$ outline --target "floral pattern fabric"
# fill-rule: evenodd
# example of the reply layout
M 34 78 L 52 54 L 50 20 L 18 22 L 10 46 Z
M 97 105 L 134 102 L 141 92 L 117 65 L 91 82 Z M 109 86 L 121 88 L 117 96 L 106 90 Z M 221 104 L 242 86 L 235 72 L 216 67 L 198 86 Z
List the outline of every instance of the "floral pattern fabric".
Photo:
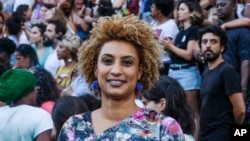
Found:
M 147 109 L 141 109 L 129 117 L 120 122 L 116 125 L 106 130 L 100 135 L 96 135 L 94 131 L 93 126 L 91 119 L 91 112 L 86 112 L 86 113 L 73 116 L 65 122 L 62 128 L 59 136 L 57 141 L 117 141 L 185 141 L 184 135 L 182 131 L 180 126 L 177 121 L 170 117 L 166 117 L 155 112 L 155 111 Z

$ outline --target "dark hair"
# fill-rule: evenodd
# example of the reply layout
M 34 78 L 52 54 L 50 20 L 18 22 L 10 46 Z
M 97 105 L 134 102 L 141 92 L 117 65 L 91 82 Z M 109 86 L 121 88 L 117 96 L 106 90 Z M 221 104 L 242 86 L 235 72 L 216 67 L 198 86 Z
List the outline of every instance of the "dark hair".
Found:
M 224 52 L 225 52 L 227 44 L 227 35 L 226 33 L 220 26 L 216 25 L 211 25 L 200 29 L 198 32 L 198 43 L 201 48 L 201 46 L 202 36 L 207 33 L 211 33 L 217 36 L 218 38 L 219 36 L 221 46 L 224 46 Z
M 46 22 L 49 24 L 51 24 L 55 25 L 55 30 L 56 34 L 60 32 L 62 33 L 62 36 L 66 33 L 67 29 L 65 24 L 58 20 L 54 19 L 50 19 Z
M 3 9 L 3 6 L 1 0 L 0 3 L 0 14 Z
M 42 6 L 48 9 L 51 9 L 55 7 L 53 4 L 48 3 L 44 3 Z
M 0 53 L 5 52 L 7 53 L 8 57 L 12 56 L 10 55 L 13 54 L 16 48 L 16 44 L 13 42 L 14 41 L 6 37 L 2 38 L 0 38 Z
M 113 16 L 111 15 L 115 14 L 115 12 L 112 6 L 112 4 L 110 0 L 100 0 L 99 3 L 99 5 L 97 11 L 100 17 L 101 16 Z
M 156 9 L 160 10 L 163 15 L 166 16 L 171 16 L 169 15 L 173 12 L 174 6 L 174 0 L 154 0 L 153 3 L 156 7 Z
M 56 137 L 58 137 L 60 130 L 65 121 L 67 121 L 68 118 L 74 115 L 86 112 L 87 110 L 88 112 L 88 108 L 86 104 L 80 98 L 71 96 L 63 96 L 65 97 L 61 97 L 56 101 L 51 114 L 52 118 L 56 131 Z
M 22 44 L 18 46 L 15 51 L 16 52 L 20 53 L 20 55 L 21 55 L 26 58 L 26 57 L 30 58 L 30 66 L 28 67 L 37 66 L 38 64 L 38 59 L 36 51 L 29 45 L 27 44 Z
M 22 4 L 18 6 L 16 10 L 16 12 L 23 14 L 25 13 L 23 12 L 26 12 L 29 8 L 30 7 L 26 4 Z
M 37 24 L 32 24 L 32 29 L 34 27 L 38 27 L 41 34 L 43 37 L 43 35 L 46 30 L 46 25 L 43 23 L 35 23 Z
M 37 82 L 37 86 L 41 87 L 40 88 L 38 92 L 37 99 L 36 97 L 37 106 L 41 106 L 42 103 L 46 101 L 56 101 L 59 97 L 59 95 L 57 89 L 55 80 L 51 73 L 46 70 L 46 69 L 38 67 L 32 67 L 28 69 L 36 76 Z
M 101 100 L 98 100 L 94 95 L 90 94 L 86 94 L 86 95 L 79 96 L 79 98 L 83 100 L 87 105 L 89 110 L 92 111 L 93 111 L 101 107 Z
M 26 20 L 26 17 L 24 12 L 26 12 L 29 8 L 30 7 L 26 4 L 22 4 L 18 6 L 16 10 L 16 12 L 20 14 L 22 17 L 23 22 L 27 21 Z
M 203 22 L 204 18 L 201 6 L 200 5 L 196 0 L 182 0 L 178 2 L 177 8 L 179 8 L 179 6 L 183 3 L 187 6 L 190 12 L 193 12 L 193 16 L 191 16 L 191 24 L 193 25 L 197 25 L 201 26 Z
M 25 22 L 24 21 L 24 20 L 21 14 L 17 13 L 18 12 L 13 12 L 11 16 L 5 21 L 5 24 L 8 30 L 8 33 L 11 35 L 16 35 L 14 36 L 18 35 L 18 34 L 21 30 L 21 23 Z
M 150 101 L 153 101 L 158 104 L 161 98 L 165 98 L 167 102 L 166 101 L 166 106 L 164 111 L 163 112 L 164 115 L 172 117 L 179 122 L 180 125 L 184 133 L 188 134 L 193 133 L 194 129 L 194 124 L 193 115 L 190 106 L 188 105 L 184 89 L 182 87 L 176 80 L 168 76 L 160 76 L 159 80 L 156 81 L 151 89 L 145 92 L 143 95 L 144 98 Z

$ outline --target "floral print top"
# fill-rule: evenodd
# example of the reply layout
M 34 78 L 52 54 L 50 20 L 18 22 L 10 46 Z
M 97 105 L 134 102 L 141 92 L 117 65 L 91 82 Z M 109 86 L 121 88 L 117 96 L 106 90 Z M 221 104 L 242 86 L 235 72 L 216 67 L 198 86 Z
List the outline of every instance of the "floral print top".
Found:
M 129 117 L 120 122 L 116 125 L 106 130 L 100 135 L 96 135 L 94 131 L 91 119 L 91 112 L 88 112 L 81 114 L 73 116 L 66 121 L 62 128 L 57 141 L 117 141 L 185 141 L 184 135 L 180 126 L 177 121 L 170 117 L 166 117 L 152 110 L 142 108 L 135 113 Z

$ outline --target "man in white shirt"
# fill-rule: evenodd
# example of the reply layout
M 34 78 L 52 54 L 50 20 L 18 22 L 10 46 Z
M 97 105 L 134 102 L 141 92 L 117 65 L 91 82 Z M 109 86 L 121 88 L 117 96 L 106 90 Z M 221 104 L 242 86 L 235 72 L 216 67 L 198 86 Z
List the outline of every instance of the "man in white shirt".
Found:
M 55 77 L 57 70 L 59 66 L 64 64 L 63 60 L 59 60 L 57 57 L 57 53 L 56 51 L 59 45 L 60 41 L 65 33 L 66 33 L 66 25 L 61 22 L 58 20 L 52 20 L 52 19 L 47 21 L 48 24 L 47 25 L 46 30 L 44 34 L 45 42 L 44 40 L 44 45 L 47 46 L 52 46 L 53 50 L 49 55 L 46 60 L 44 68 L 47 70 Z

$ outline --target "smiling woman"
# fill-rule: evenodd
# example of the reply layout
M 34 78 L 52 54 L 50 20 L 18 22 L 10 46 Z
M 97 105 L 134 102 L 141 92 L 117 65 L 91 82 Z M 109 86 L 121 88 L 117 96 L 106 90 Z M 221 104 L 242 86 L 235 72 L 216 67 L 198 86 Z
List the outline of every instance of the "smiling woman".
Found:
M 101 108 L 92 112 L 88 112 L 78 115 L 72 116 L 63 126 L 59 136 L 59 141 L 70 140 L 124 140 L 176 140 L 181 141 L 185 139 L 180 126 L 173 118 L 163 116 L 152 110 L 138 107 L 135 102 L 135 98 L 141 95 L 141 92 L 148 89 L 158 78 L 159 74 L 158 70 L 161 65 L 161 60 L 162 52 L 158 46 L 158 42 L 153 33 L 150 26 L 135 16 L 131 16 L 121 17 L 121 15 L 115 15 L 111 17 L 101 17 L 95 25 L 91 33 L 90 39 L 86 42 L 80 51 L 79 56 L 79 68 L 81 72 L 85 77 L 90 86 L 96 93 L 96 95 L 101 97 Z

